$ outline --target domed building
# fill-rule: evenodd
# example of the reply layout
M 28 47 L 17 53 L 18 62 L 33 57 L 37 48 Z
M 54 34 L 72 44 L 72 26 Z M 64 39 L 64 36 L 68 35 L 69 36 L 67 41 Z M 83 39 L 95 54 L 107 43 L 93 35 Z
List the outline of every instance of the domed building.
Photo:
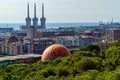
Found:
M 69 50 L 65 47 L 61 45 L 57 44 L 53 44 L 55 45 L 52 45 L 45 49 L 42 55 L 41 61 L 42 59 L 42 61 L 56 59 L 54 58 L 60 57 L 64 57 L 72 55 L 71 54 Z

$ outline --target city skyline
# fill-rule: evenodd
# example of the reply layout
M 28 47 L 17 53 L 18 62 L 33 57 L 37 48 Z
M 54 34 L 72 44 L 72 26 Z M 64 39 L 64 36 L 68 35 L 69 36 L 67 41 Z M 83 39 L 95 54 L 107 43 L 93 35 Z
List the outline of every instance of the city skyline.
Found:
M 8 0 L 4 1 L 0 1 L 0 7 L 1 12 L 0 15 L 0 23 L 25 23 L 25 19 L 27 15 L 26 14 L 26 6 L 29 1 L 30 7 L 30 17 L 33 18 L 34 14 L 34 3 L 36 3 L 37 15 L 40 21 L 41 15 L 42 17 L 41 11 L 42 13 L 42 3 L 46 4 L 45 5 L 45 16 L 47 20 L 47 22 L 98 22 L 103 20 L 104 22 L 109 21 L 113 18 L 115 22 L 120 22 L 120 10 L 119 12 L 120 5 L 120 1 L 118 0 L 94 0 L 90 1 L 86 0 L 67 0 Z

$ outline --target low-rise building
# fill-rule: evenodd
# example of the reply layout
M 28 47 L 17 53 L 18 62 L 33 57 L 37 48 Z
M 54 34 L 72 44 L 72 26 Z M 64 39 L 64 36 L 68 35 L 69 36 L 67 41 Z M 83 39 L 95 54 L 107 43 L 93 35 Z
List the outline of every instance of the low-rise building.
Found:
M 14 42 L 10 44 L 9 43 L 8 49 L 9 47 L 9 55 L 18 55 L 22 54 L 22 50 L 23 52 L 22 48 L 22 44 L 19 42 Z
M 86 36 L 91 36 L 99 38 L 101 38 L 101 33 L 98 31 L 94 31 L 96 30 L 92 31 L 88 30 L 84 32 L 83 35 Z
M 94 44 L 102 41 L 101 40 L 101 39 L 96 37 L 90 36 L 83 36 L 79 37 L 79 36 L 74 37 L 76 36 L 72 36 L 66 37 L 68 36 L 64 37 L 66 36 L 62 37 L 56 37 L 55 39 L 55 43 L 57 43 L 65 46 L 69 48 L 80 47 L 81 46 L 85 46 L 90 44 Z

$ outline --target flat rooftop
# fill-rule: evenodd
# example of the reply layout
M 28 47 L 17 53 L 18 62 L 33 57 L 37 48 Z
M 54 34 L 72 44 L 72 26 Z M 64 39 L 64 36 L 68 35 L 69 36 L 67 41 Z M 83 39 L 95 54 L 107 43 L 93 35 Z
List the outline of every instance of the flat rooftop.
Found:
M 35 54 L 25 54 L 27 55 L 22 55 L 12 56 L 8 56 L 0 57 L 0 62 L 4 61 L 11 60 L 23 59 L 30 58 L 35 57 L 33 58 L 37 57 L 41 57 L 43 55 Z

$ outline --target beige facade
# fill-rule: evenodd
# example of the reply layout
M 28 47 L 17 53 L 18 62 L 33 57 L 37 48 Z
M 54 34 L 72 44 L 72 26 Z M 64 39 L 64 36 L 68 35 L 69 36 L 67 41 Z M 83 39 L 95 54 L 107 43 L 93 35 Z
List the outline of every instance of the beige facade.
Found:
M 37 38 L 37 30 L 34 26 L 30 26 L 27 30 L 27 37 L 28 39 L 32 39 Z
M 11 55 L 17 55 L 22 54 L 22 44 L 18 42 L 12 42 L 14 43 L 4 44 L 0 45 L 2 46 L 2 53 L 8 54 Z
M 110 28 L 112 29 L 107 29 L 106 32 L 106 37 L 107 41 L 112 42 L 116 41 L 116 40 L 120 39 L 120 29 Z
M 12 55 L 18 55 L 22 54 L 22 44 L 18 42 L 13 42 L 15 43 L 11 43 L 9 46 L 9 54 Z

